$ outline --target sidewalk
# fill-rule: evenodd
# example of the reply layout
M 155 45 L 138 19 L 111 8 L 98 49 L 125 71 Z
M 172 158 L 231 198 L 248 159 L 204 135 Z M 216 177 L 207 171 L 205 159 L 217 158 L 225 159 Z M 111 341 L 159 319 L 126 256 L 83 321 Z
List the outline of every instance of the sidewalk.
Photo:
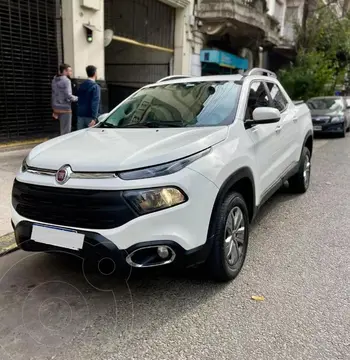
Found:
M 32 144 L 24 146 L 18 146 L 0 147 L 0 254 L 8 251 L 15 247 L 14 239 L 12 234 L 13 230 L 11 224 L 11 194 L 13 181 L 15 176 L 21 165 L 23 160 L 35 144 Z

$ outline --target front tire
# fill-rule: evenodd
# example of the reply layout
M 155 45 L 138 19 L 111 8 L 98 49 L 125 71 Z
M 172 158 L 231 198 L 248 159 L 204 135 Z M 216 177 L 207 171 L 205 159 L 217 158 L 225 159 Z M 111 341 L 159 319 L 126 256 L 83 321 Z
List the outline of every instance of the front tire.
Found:
M 293 176 L 289 180 L 289 188 L 291 192 L 298 193 L 304 193 L 308 190 L 310 182 L 311 172 L 311 156 L 310 152 L 308 148 L 304 147 L 301 158 L 299 164 L 298 172 Z
M 347 131 L 345 121 L 343 127 L 341 134 L 340 132 L 340 137 L 343 138 L 347 137 L 346 136 Z
M 226 282 L 234 279 L 240 272 L 246 256 L 249 236 L 249 217 L 247 207 L 243 198 L 239 193 L 233 192 L 226 197 L 217 210 L 215 218 L 213 217 L 208 237 L 213 239 L 212 249 L 208 259 L 206 265 L 210 273 L 216 281 Z

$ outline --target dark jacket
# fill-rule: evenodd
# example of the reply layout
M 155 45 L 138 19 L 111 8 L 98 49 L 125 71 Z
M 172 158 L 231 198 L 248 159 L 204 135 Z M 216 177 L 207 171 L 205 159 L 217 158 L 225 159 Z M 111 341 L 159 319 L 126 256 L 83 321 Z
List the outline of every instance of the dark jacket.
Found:
M 95 81 L 88 79 L 81 84 L 77 92 L 78 99 L 78 103 L 77 116 L 80 117 L 85 117 L 93 119 L 93 120 L 97 120 L 99 113 L 101 91 L 100 87 Z
M 71 103 L 78 100 L 77 97 L 72 94 L 72 88 L 71 83 L 67 76 L 55 76 L 52 82 L 52 107 L 55 112 L 71 112 Z
M 72 102 L 71 106 L 72 112 L 72 129 L 76 130 L 77 120 L 77 102 Z M 78 84 L 77 80 L 73 78 L 69 80 L 71 80 L 72 90 L 72 94 L 75 96 L 77 96 Z

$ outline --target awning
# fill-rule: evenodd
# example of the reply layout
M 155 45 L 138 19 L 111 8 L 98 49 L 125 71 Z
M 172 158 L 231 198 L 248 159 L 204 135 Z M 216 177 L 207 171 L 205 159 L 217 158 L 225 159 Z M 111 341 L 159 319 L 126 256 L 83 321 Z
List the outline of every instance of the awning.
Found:
M 202 63 L 212 63 L 217 64 L 222 67 L 225 67 L 235 69 L 239 69 L 248 70 L 248 60 L 229 53 L 218 50 L 201 50 L 200 58 Z

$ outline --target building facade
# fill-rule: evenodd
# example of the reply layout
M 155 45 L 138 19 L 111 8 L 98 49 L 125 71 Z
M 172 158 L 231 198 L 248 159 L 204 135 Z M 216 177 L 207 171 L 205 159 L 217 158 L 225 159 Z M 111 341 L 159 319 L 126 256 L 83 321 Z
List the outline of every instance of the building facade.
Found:
M 293 46 L 292 32 L 295 15 L 299 20 L 303 0 L 30 0 L 23 4 L 17 1 L 0 2 L 0 65 L 3 70 L 4 80 L 0 85 L 0 111 L 5 115 L 0 118 L 0 141 L 5 141 L 51 134 L 58 128 L 51 116 L 51 80 L 56 73 L 59 63 L 64 62 L 73 66 L 74 82 L 78 85 L 86 78 L 85 67 L 90 64 L 97 66 L 99 81 L 103 91 L 102 111 L 108 111 L 140 87 L 172 74 L 199 75 L 241 72 L 254 66 L 276 67 Z
M 86 78 L 85 67 L 90 64 L 97 66 L 99 82 L 103 90 L 103 111 L 107 111 L 137 89 L 146 84 L 151 83 L 171 74 L 200 74 L 199 52 L 201 35 L 192 31 L 195 24 L 194 14 L 195 0 L 32 0 L 23 2 L 17 1 L 0 1 L 0 64 L 4 78 L 0 85 L 0 110 L 2 114 L 0 121 L 0 141 L 5 142 L 54 134 L 58 129 L 58 124 L 52 119 L 51 100 L 51 80 L 57 72 L 59 63 L 64 62 L 72 65 L 74 73 L 74 81 L 77 85 Z M 192 56 L 196 46 L 198 57 Z
M 78 82 L 86 77 L 85 68 L 89 63 L 97 66 L 100 83 L 106 94 L 106 110 L 113 107 L 138 88 L 172 74 L 191 74 L 196 71 L 196 65 L 192 60 L 193 47 L 195 35 L 192 30 L 195 23 L 193 15 L 195 4 L 193 0 L 98 0 L 62 0 L 63 45 L 65 62 L 72 65 Z M 92 35 L 92 41 L 88 44 L 87 37 L 89 30 Z

